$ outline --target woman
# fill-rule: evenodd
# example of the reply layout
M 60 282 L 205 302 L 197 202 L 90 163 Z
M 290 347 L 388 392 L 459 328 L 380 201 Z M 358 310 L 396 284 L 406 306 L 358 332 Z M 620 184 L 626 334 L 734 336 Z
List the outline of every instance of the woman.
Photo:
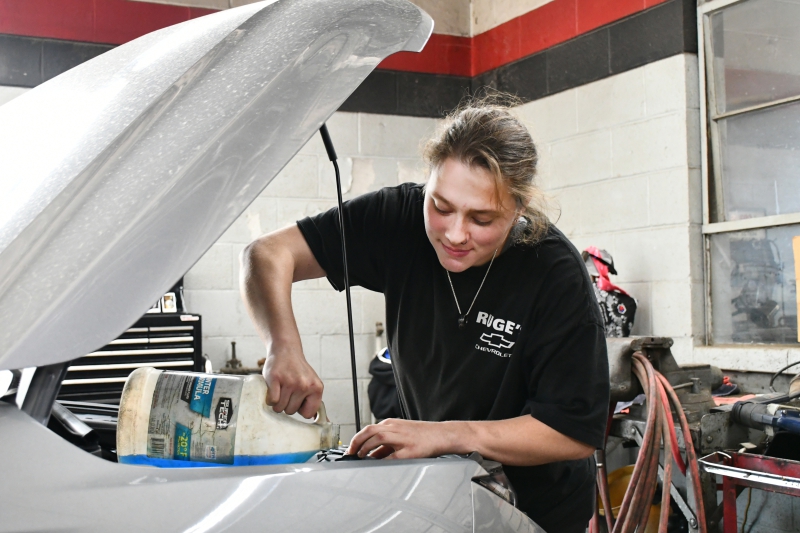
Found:
M 541 193 L 533 184 L 538 154 L 527 129 L 503 106 L 477 101 L 454 112 L 424 150 L 430 173 L 426 186 L 406 184 L 357 197 L 343 206 L 351 283 L 385 294 L 387 335 L 404 416 L 364 428 L 350 443 L 349 452 L 380 458 L 415 458 L 476 451 L 502 464 L 518 494 L 518 506 L 548 532 L 584 531 L 593 509 L 594 477 L 593 450 L 602 446 L 609 398 L 607 362 L 602 320 L 580 255 L 563 235 L 546 220 Z M 325 276 L 337 290 L 343 290 L 341 247 L 336 208 L 260 238 L 246 248 L 242 257 L 242 292 L 251 315 L 267 345 L 268 356 L 264 371 L 273 410 L 312 417 L 321 399 L 323 384 L 304 358 L 290 300 L 291 282 Z

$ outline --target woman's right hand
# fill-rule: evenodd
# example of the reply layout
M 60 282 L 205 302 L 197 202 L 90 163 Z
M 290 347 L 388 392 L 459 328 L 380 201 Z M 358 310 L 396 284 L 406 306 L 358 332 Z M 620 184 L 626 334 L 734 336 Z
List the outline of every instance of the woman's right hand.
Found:
M 323 383 L 314 370 L 308 363 L 300 350 L 292 350 L 279 355 L 271 351 L 263 367 L 263 375 L 268 387 L 267 404 L 271 406 L 275 412 L 284 412 L 289 415 L 299 412 L 303 417 L 309 419 L 315 416 L 320 405 L 323 391 Z

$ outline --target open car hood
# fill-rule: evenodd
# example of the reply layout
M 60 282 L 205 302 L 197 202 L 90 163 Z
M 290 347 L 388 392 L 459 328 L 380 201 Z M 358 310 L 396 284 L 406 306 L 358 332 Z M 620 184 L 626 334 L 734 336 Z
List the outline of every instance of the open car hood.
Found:
M 227 10 L 150 33 L 74 68 L 0 108 L 0 366 L 0 370 L 45 365 L 75 359 L 100 347 L 123 332 L 174 284 L 210 247 L 384 57 L 399 51 L 421 51 L 433 28 L 431 17 L 405 0 L 277 0 Z

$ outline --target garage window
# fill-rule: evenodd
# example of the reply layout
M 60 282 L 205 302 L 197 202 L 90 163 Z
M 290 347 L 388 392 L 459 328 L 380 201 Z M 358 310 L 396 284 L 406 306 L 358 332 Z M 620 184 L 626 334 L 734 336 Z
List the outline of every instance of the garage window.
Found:
M 698 7 L 701 26 L 701 83 L 705 90 L 704 137 L 704 177 L 705 207 L 703 231 L 706 245 L 707 303 L 707 340 L 713 344 L 754 343 L 798 345 L 798 319 L 796 258 L 800 251 L 800 74 L 800 0 L 715 0 Z

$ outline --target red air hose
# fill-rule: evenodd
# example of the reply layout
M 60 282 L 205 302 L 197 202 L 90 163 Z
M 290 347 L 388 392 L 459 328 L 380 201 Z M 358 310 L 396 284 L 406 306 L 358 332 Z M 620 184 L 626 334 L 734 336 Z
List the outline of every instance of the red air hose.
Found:
M 699 533 L 707 533 L 697 457 L 693 445 L 688 423 L 677 396 L 668 382 L 639 351 L 633 354 L 633 371 L 642 386 L 646 397 L 647 419 L 639 453 L 617 517 L 613 518 L 603 456 L 598 474 L 598 487 L 605 512 L 607 527 L 614 533 L 629 533 L 644 531 L 648 521 L 653 498 L 658 487 L 658 472 L 660 451 L 663 444 L 665 461 L 662 484 L 661 508 L 658 531 L 666 531 L 670 508 L 670 490 L 674 461 L 680 471 L 686 474 L 688 462 L 688 478 L 692 483 Z M 673 410 L 678 416 L 686 450 L 686 464 L 680 454 L 674 422 L 672 414 Z M 591 524 L 591 530 L 597 532 L 599 528 L 599 517 L 595 516 Z
M 679 469 L 684 476 L 686 475 L 686 466 L 679 449 L 678 445 L 674 421 L 669 404 L 668 396 L 665 389 L 670 386 L 669 384 L 663 385 L 659 389 L 662 404 L 667 407 L 666 413 L 668 424 L 669 436 L 672 449 L 672 455 Z M 663 377 L 659 372 L 658 377 Z

